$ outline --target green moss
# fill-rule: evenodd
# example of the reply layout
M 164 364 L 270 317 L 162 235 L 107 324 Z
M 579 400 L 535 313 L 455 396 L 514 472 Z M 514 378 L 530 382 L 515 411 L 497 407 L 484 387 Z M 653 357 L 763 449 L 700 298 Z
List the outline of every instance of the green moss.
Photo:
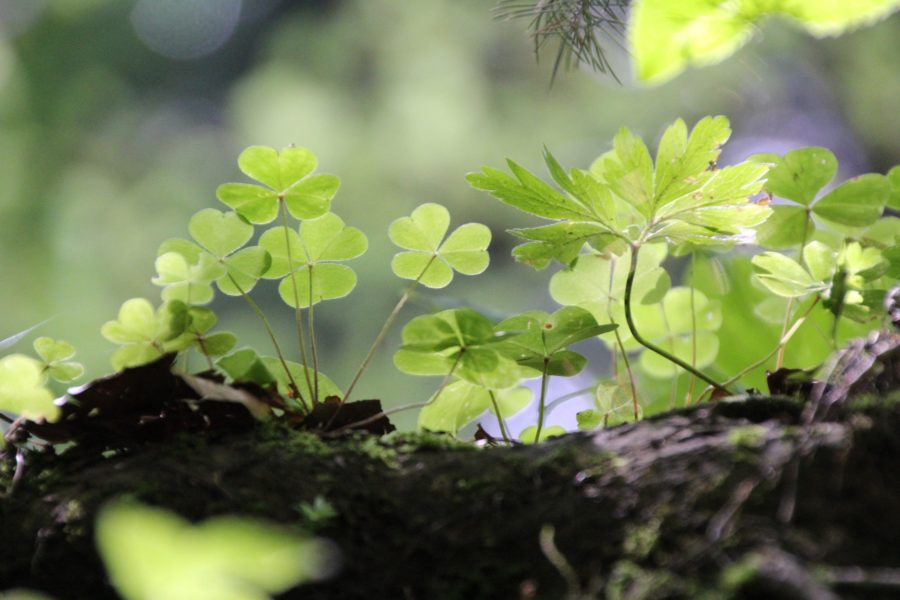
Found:
M 605 586 L 605 592 L 607 600 L 650 600 L 674 598 L 687 598 L 694 597 L 692 591 L 693 585 L 669 571 L 660 569 L 644 569 L 632 561 L 622 560 L 615 563 Z
M 750 449 L 754 450 L 759 448 L 764 444 L 768 429 L 761 425 L 748 425 L 740 427 L 735 427 L 728 432 L 728 441 L 733 445 L 742 449 Z
M 664 518 L 658 515 L 648 521 L 636 526 L 630 527 L 626 530 L 623 548 L 627 555 L 636 559 L 641 559 L 647 557 L 655 546 L 660 534 L 660 527 Z
M 719 578 L 720 590 L 726 593 L 730 596 L 756 577 L 762 562 L 759 556 L 751 553 L 725 568 L 722 572 Z

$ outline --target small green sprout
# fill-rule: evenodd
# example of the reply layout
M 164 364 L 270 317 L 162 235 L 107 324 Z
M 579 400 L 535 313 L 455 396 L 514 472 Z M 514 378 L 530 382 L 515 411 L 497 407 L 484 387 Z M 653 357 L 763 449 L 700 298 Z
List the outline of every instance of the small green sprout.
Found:
M 54 403 L 54 396 L 46 386 L 45 370 L 41 362 L 22 354 L 13 354 L 0 358 L 0 410 L 10 412 L 34 421 L 42 419 L 53 421 L 59 417 L 59 409 Z
M 65 341 L 52 339 L 48 337 L 38 337 L 33 344 L 34 350 L 41 359 L 42 369 L 49 377 L 61 383 L 70 383 L 83 375 L 85 369 L 81 363 L 71 360 L 76 354 L 75 347 Z

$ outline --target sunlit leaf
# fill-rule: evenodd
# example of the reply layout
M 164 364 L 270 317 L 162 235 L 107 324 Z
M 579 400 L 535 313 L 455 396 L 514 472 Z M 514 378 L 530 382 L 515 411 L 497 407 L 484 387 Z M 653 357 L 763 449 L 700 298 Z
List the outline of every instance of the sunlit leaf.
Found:
M 456 434 L 464 427 L 488 411 L 493 411 L 493 404 L 490 390 L 464 380 L 459 380 L 446 386 L 432 402 L 423 408 L 418 417 L 418 427 L 433 431 L 444 431 Z M 526 388 L 518 387 L 492 392 L 503 417 L 514 416 L 532 401 L 532 391 Z
M 804 206 L 809 206 L 822 188 L 832 180 L 837 171 L 837 161 L 832 151 L 819 147 L 808 147 L 788 152 L 782 157 L 773 154 L 757 155 L 750 159 L 773 164 L 768 174 L 765 188 L 771 195 L 790 200 Z
M 884 176 L 876 174 L 867 174 L 848 181 L 833 190 L 814 205 L 812 210 L 816 216 L 826 220 L 835 227 L 842 228 L 860 228 L 874 224 L 879 218 L 888 199 L 890 188 L 887 180 Z
M 390 226 L 389 235 L 393 243 L 408 251 L 399 253 L 392 260 L 392 270 L 398 277 L 415 280 L 429 288 L 443 288 L 452 281 L 454 271 L 467 275 L 477 275 L 487 268 L 489 260 L 487 250 L 491 237 L 490 230 L 483 225 L 472 223 L 462 225 L 444 239 L 450 220 L 449 212 L 442 205 L 427 203 L 416 208 L 409 217 L 403 217 L 394 221 Z
M 813 278 L 801 265 L 794 260 L 784 255 L 772 252 L 765 252 L 753 257 L 752 262 L 757 270 L 754 276 L 773 293 L 785 297 L 801 297 L 826 288 L 826 284 Z
M 772 207 L 772 215 L 758 227 L 756 234 L 756 242 L 764 248 L 777 249 L 785 249 L 798 246 L 804 241 L 804 236 L 809 235 L 814 227 L 805 208 L 800 206 L 778 205 Z
M 532 444 L 538 442 L 542 442 L 554 437 L 558 437 L 566 434 L 567 433 L 566 429 L 558 425 L 552 425 L 543 427 L 540 434 L 540 439 L 536 441 L 537 431 L 537 426 L 530 426 L 524 429 L 519 435 L 520 441 L 526 444 Z
M 51 378 L 62 383 L 69 383 L 80 377 L 84 372 L 84 367 L 80 363 L 70 360 L 76 353 L 75 348 L 67 342 L 46 337 L 39 337 L 33 342 L 33 347 L 43 363 L 43 368 Z
M 22 416 L 34 421 L 44 418 L 50 421 L 56 420 L 59 415 L 59 409 L 54 403 L 54 396 L 45 386 L 45 378 L 43 372 L 43 365 L 38 361 L 30 357 L 20 354 L 11 354 L 0 359 L 0 410 Z
M 189 231 L 192 238 L 211 254 L 217 258 L 222 258 L 245 245 L 253 235 L 253 226 L 244 220 L 235 212 L 226 213 L 213 209 L 203 209 L 195 214 L 189 221 Z

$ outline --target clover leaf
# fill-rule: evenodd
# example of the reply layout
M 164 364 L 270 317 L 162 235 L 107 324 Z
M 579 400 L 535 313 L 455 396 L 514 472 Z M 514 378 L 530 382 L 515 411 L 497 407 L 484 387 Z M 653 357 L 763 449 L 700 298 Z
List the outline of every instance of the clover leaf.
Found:
M 669 290 L 660 303 L 652 305 L 640 305 L 635 307 L 634 318 L 639 325 L 642 336 L 684 361 L 696 367 L 704 367 L 713 363 L 718 353 L 719 341 L 715 333 L 722 324 L 721 306 L 717 300 L 710 300 L 703 292 L 685 287 L 676 287 Z M 639 363 L 643 371 L 655 378 L 671 378 L 679 373 L 678 367 L 666 358 L 645 349 L 640 354 Z M 626 350 L 636 350 L 642 347 L 632 338 L 623 336 L 623 342 Z
M 189 232 L 196 243 L 181 239 L 169 239 L 160 246 L 157 268 L 161 275 L 153 283 L 168 286 L 163 295 L 164 300 L 180 300 L 190 304 L 203 304 L 212 298 L 208 283 L 214 281 L 223 294 L 234 296 L 249 292 L 269 267 L 271 259 L 265 249 L 258 246 L 242 248 L 253 236 L 253 226 L 235 212 L 224 212 L 213 209 L 203 209 L 194 215 L 189 222 Z M 159 265 L 161 260 L 171 273 L 164 274 Z M 177 253 L 183 258 L 183 263 L 168 254 Z M 184 285 L 192 285 L 189 296 L 184 290 Z M 174 291 L 168 292 L 171 287 Z
M 541 428 L 539 433 L 536 424 L 523 429 L 519 436 L 520 441 L 526 444 L 532 444 L 545 441 L 551 438 L 565 435 L 567 432 L 565 428 L 559 425 L 554 425 Z
M 888 178 L 875 174 L 869 174 L 847 181 L 817 200 L 818 193 L 830 182 L 837 172 L 837 160 L 829 150 L 817 147 L 808 147 L 789 152 L 782 157 L 772 154 L 755 154 L 750 160 L 772 164 L 764 189 L 769 195 L 789 201 L 785 204 L 774 205 L 772 217 L 757 229 L 757 241 L 761 246 L 772 249 L 782 249 L 799 245 L 811 236 L 810 216 L 814 214 L 833 228 L 848 233 L 854 233 L 877 222 L 885 205 L 890 199 L 891 185 Z
M 458 380 L 443 388 L 418 415 L 418 427 L 432 431 L 448 432 L 455 434 L 468 424 L 473 422 L 487 411 L 494 412 L 494 401 L 499 411 L 499 416 L 504 418 L 513 416 L 526 407 L 532 400 L 532 392 L 528 388 L 518 387 L 493 391 L 465 380 Z
M 515 334 L 498 344 L 499 349 L 519 364 L 541 371 L 546 370 L 549 375 L 573 376 L 582 370 L 588 360 L 583 356 L 566 348 L 572 344 L 608 332 L 618 326 L 609 324 L 599 325 L 593 315 L 585 309 L 574 306 L 568 306 L 560 309 L 551 315 L 541 311 L 532 311 L 504 320 L 494 328 L 499 332 L 509 332 Z
M 260 224 L 271 222 L 278 214 L 279 202 L 283 201 L 289 213 L 298 220 L 317 218 L 325 214 L 340 185 L 339 179 L 332 175 L 312 175 L 317 165 L 317 158 L 306 148 L 286 147 L 279 152 L 270 147 L 252 146 L 243 151 L 239 157 L 238 164 L 242 172 L 264 185 L 241 183 L 227 183 L 217 188 L 217 197 L 251 223 Z
M 394 244 L 408 251 L 396 254 L 392 262 L 392 270 L 399 277 L 416 281 L 430 288 L 443 288 L 452 281 L 454 272 L 470 275 L 480 274 L 488 267 L 489 256 L 486 250 L 491 240 L 490 230 L 483 225 L 474 223 L 465 224 L 457 228 L 445 239 L 450 220 L 449 212 L 440 204 L 426 203 L 416 208 L 410 216 L 398 219 L 391 224 L 389 231 L 390 238 Z
M 174 319 L 168 304 L 164 304 L 156 310 L 148 300 L 141 298 L 126 300 L 121 306 L 116 320 L 106 322 L 101 328 L 101 334 L 108 340 L 121 346 L 114 353 L 111 360 L 113 366 L 116 370 L 136 366 L 150 362 L 166 353 L 183 350 L 190 345 L 191 339 L 184 336 L 184 329 L 172 326 L 177 322 L 183 324 L 182 320 Z
M 279 295 L 290 306 L 304 308 L 322 301 L 346 296 L 353 290 L 357 281 L 356 273 L 349 267 L 335 263 L 359 257 L 367 250 L 368 242 L 364 234 L 355 227 L 346 226 L 342 219 L 333 213 L 327 213 L 319 218 L 303 221 L 299 228 L 299 232 L 281 227 L 274 227 L 263 233 L 259 243 L 271 257 L 271 264 L 262 277 L 282 280 L 279 285 Z
M 34 421 L 42 419 L 53 421 L 59 417 L 59 409 L 54 403 L 54 396 L 45 385 L 44 365 L 39 361 L 21 354 L 11 354 L 0 359 L 0 410 L 10 412 Z
M 39 337 L 34 341 L 33 346 L 42 363 L 42 370 L 53 379 L 62 383 L 69 383 L 80 377 L 85 372 L 82 363 L 70 360 L 76 353 L 75 348 L 70 344 L 61 340 L 55 340 L 48 337 Z
M 521 367 L 492 345 L 501 340 L 495 335 L 492 323 L 485 317 L 470 308 L 448 310 L 414 318 L 404 328 L 402 334 L 403 346 L 394 354 L 394 364 L 403 372 L 420 375 L 446 375 L 452 373 L 463 379 L 489 389 L 504 389 L 512 386 L 525 377 L 536 376 L 531 369 Z
M 97 518 L 96 535 L 98 550 L 113 584 L 125 600 L 143 600 L 156 597 L 171 600 L 260 600 L 285 591 L 304 581 L 323 575 L 328 571 L 333 550 L 323 542 L 301 536 L 270 524 L 238 517 L 219 517 L 194 525 L 173 513 L 124 501 L 118 501 L 102 509 Z
M 213 311 L 205 307 L 188 305 L 183 302 L 175 300 L 167 303 L 166 307 L 169 313 L 170 336 L 174 332 L 181 334 L 178 343 L 179 349 L 186 349 L 192 346 L 196 348 L 205 355 L 211 357 L 220 356 L 226 353 L 236 344 L 237 338 L 233 333 L 226 331 L 208 334 L 208 331 L 214 327 L 218 319 Z

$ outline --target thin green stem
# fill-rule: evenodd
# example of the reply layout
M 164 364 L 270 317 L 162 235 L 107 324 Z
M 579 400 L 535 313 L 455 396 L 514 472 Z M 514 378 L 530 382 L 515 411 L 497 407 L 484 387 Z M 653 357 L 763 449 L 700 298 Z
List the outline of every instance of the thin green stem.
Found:
M 426 272 L 437 256 L 433 256 L 428 262 L 423 270 L 415 280 L 411 282 L 397 303 L 392 310 L 356 372 L 344 395 L 343 402 L 347 402 L 352 392 L 374 356 L 375 353 L 393 324 L 402 309 Z
M 646 348 L 674 363 L 686 371 L 693 374 L 709 384 L 725 393 L 730 395 L 730 391 L 710 377 L 679 358 L 648 341 L 640 335 L 634 323 L 631 308 L 631 296 L 636 272 L 638 253 L 641 245 L 637 243 L 631 243 L 631 257 L 629 270 L 626 282 L 624 304 L 626 320 L 630 331 L 635 340 Z
M 285 234 L 286 252 L 293 293 L 296 331 L 298 340 L 299 351 L 301 362 L 309 391 L 312 398 L 313 407 L 316 405 L 315 391 L 309 373 L 309 369 L 302 326 L 302 312 L 300 306 L 299 292 L 291 249 L 286 205 L 282 196 L 279 196 L 279 200 L 281 219 Z
M 277 357 L 283 368 L 288 379 L 291 390 L 296 396 L 298 400 L 308 412 L 309 408 L 294 379 L 285 359 L 282 351 L 269 321 L 257 303 L 249 296 L 232 276 L 228 274 L 230 280 L 261 321 L 267 333 L 273 344 Z
M 494 411 L 497 417 L 498 423 L 502 437 L 505 443 L 510 443 L 510 439 L 509 439 L 506 426 L 493 390 L 488 390 Z
M 629 381 L 631 393 L 633 413 L 636 422 L 639 418 L 639 403 L 634 374 L 618 328 L 613 330 L 616 341 L 618 352 L 621 354 Z M 614 283 L 614 276 L 616 264 L 616 260 L 613 256 L 609 280 L 608 296 L 611 297 Z M 608 303 L 608 316 L 612 324 L 616 324 L 612 314 L 612 303 Z M 619 378 L 619 371 L 617 365 L 615 365 L 615 374 L 617 381 Z
M 783 338 L 788 330 L 790 324 L 792 312 L 793 312 L 794 298 L 790 298 L 787 303 L 781 331 L 779 339 Z M 782 368 L 786 345 L 780 343 L 777 349 L 777 354 L 775 366 L 776 370 Z
M 313 404 L 315 405 L 319 403 L 318 390 L 319 381 L 318 372 L 319 372 L 317 347 L 314 324 L 313 280 L 313 264 L 308 265 L 309 283 L 309 305 L 307 314 L 308 320 L 308 328 L 313 366 Z
M 543 360 L 543 367 L 541 377 L 541 389 L 539 401 L 539 410 L 537 427 L 535 435 L 535 443 L 540 442 L 540 437 L 543 427 L 545 412 L 545 408 L 546 395 L 549 377 L 548 373 L 549 359 L 550 358 L 546 357 Z
M 820 300 L 820 296 L 815 296 L 813 301 L 810 305 L 804 312 L 783 335 L 774 349 L 763 357 L 743 369 L 723 383 L 723 385 L 730 385 L 736 382 L 740 379 L 747 373 L 763 365 L 769 360 L 785 346 L 806 320 Z M 702 393 L 698 399 L 698 404 L 706 394 L 712 391 L 711 387 Z

